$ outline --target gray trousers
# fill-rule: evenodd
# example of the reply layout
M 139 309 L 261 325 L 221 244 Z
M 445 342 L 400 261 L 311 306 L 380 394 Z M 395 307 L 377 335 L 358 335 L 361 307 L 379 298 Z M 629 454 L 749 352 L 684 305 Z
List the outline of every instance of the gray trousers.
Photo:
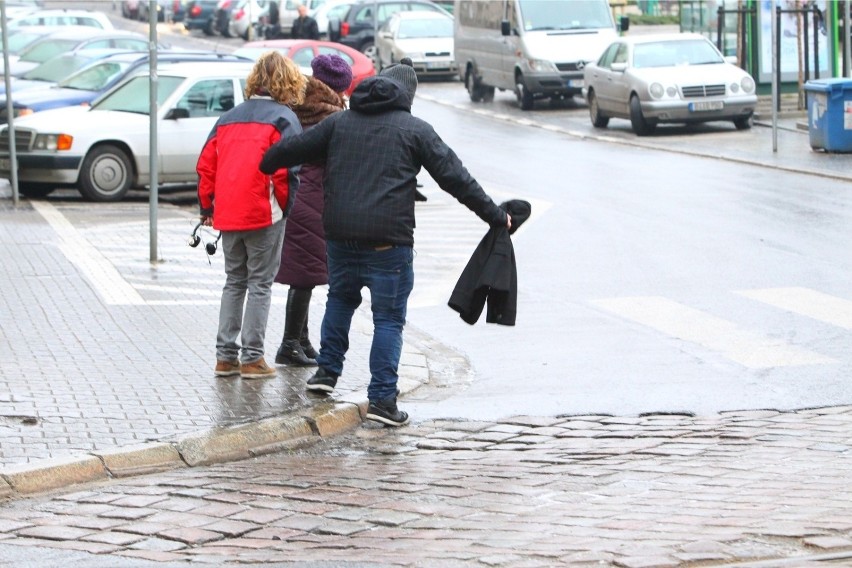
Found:
M 217 360 L 232 361 L 239 359 L 242 363 L 251 363 L 264 356 L 264 341 L 271 301 L 271 290 L 274 278 L 279 268 L 285 221 L 281 220 L 267 228 L 249 231 L 223 231 L 221 241 L 225 262 L 226 281 L 222 293 L 216 349 Z

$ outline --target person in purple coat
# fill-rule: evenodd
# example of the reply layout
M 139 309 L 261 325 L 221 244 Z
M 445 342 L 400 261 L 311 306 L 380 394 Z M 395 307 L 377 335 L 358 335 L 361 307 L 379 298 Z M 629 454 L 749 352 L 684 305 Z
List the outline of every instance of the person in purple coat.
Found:
M 309 340 L 308 319 L 309 306 L 314 286 L 328 284 L 326 244 L 322 221 L 324 163 L 303 164 L 299 174 L 301 181 L 286 227 L 280 266 L 274 282 L 290 285 L 287 299 L 283 340 L 276 354 L 275 363 L 280 365 L 301 366 L 316 366 L 317 353 Z M 346 102 L 343 94 L 352 83 L 352 70 L 344 59 L 336 55 L 320 55 L 311 61 L 313 76 L 309 78 L 304 103 L 293 108 L 303 129 L 307 129 L 334 113 L 345 110 Z

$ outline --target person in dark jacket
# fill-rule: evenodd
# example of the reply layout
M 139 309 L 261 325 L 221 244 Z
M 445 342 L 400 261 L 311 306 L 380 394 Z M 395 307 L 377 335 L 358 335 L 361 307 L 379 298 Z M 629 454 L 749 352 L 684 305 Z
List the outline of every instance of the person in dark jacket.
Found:
M 332 115 L 299 136 L 283 140 L 268 149 L 259 167 L 266 175 L 302 163 L 325 160 L 323 225 L 326 233 L 329 274 L 329 291 L 321 332 L 321 347 L 317 360 L 319 368 L 306 384 L 309 392 L 332 393 L 343 368 L 352 316 L 362 301 L 361 289 L 366 286 L 370 291 L 374 328 L 370 357 L 371 379 L 368 388 L 369 407 L 366 418 L 396 427 L 408 423 L 408 414 L 397 407 L 398 370 L 408 298 L 413 286 L 413 242 L 416 177 L 422 166 L 444 190 L 490 225 L 512 226 L 510 216 L 495 204 L 429 124 L 410 113 L 417 85 L 416 75 L 408 60 L 384 69 L 379 75 L 362 81 L 350 97 L 350 110 Z
M 316 20 L 307 14 L 307 7 L 301 3 L 297 8 L 298 16 L 294 21 L 292 26 L 291 35 L 292 39 L 305 39 L 320 40 L 320 34 Z
M 217 362 L 214 371 L 217 376 L 239 375 L 243 378 L 263 378 L 276 376 L 275 369 L 267 365 L 264 358 L 264 340 L 271 300 L 271 287 L 279 264 L 285 219 L 298 188 L 297 168 L 276 171 L 273 175 L 262 174 L 256 169 L 264 151 L 273 143 L 300 133 L 302 129 L 296 116 L 287 105 L 300 104 L 303 100 L 306 81 L 298 66 L 278 52 L 270 50 L 259 58 L 247 77 L 244 102 L 219 117 L 201 151 L 196 168 L 199 176 L 198 195 L 202 224 L 220 230 L 225 263 L 226 281 L 222 292 L 216 348 Z
M 283 339 L 275 358 L 275 364 L 297 366 L 316 366 L 317 353 L 309 340 L 308 319 L 309 306 L 314 286 L 328 284 L 325 237 L 322 225 L 324 166 L 322 162 L 302 164 L 300 171 L 300 187 L 286 225 L 280 266 L 274 282 L 289 285 L 285 315 L 285 325 Z M 338 55 L 319 55 L 311 61 L 312 73 L 308 80 L 304 103 L 293 108 L 304 130 L 312 127 L 331 114 L 344 110 L 346 105 L 343 93 L 351 86 L 352 70 L 348 63 Z

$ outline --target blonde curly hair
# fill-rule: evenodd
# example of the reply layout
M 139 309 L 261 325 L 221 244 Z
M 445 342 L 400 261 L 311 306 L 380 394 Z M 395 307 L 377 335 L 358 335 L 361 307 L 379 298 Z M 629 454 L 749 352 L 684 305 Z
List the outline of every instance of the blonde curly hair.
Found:
M 256 94 L 267 94 L 279 103 L 292 106 L 302 104 L 304 100 L 307 82 L 299 67 L 290 59 L 277 51 L 271 50 L 261 55 L 257 60 L 247 79 L 245 93 L 246 99 Z

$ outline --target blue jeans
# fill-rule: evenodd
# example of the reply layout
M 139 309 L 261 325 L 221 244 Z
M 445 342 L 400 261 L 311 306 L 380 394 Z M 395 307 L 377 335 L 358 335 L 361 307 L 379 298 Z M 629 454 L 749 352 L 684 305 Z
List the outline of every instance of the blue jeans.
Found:
M 402 347 L 402 335 L 407 309 L 407 301 L 413 287 L 413 251 L 411 247 L 400 246 L 379 250 L 342 241 L 328 241 L 327 250 L 329 277 L 329 289 L 326 309 L 321 328 L 321 346 L 317 361 L 319 366 L 336 375 L 342 374 L 344 358 L 349 346 L 349 334 L 352 317 L 362 300 L 361 290 L 364 286 L 370 290 L 374 329 L 369 361 L 371 376 L 368 392 L 369 401 L 379 401 L 396 396 L 399 363 Z

